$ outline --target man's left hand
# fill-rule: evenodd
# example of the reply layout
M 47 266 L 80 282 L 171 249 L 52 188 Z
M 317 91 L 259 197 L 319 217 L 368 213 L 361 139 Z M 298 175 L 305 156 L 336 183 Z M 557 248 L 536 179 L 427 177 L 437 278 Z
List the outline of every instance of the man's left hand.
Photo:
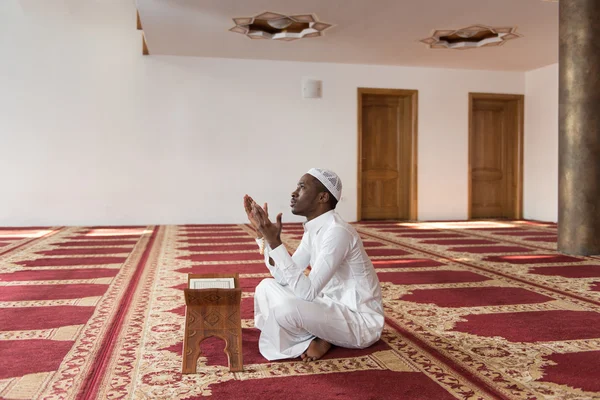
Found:
M 257 228 L 272 249 L 274 249 L 282 244 L 281 240 L 282 222 L 282 213 L 278 213 L 276 223 L 274 224 L 269 220 L 267 212 L 268 209 L 265 203 L 265 209 L 262 208 L 255 203 L 252 206 L 252 217 L 258 224 Z

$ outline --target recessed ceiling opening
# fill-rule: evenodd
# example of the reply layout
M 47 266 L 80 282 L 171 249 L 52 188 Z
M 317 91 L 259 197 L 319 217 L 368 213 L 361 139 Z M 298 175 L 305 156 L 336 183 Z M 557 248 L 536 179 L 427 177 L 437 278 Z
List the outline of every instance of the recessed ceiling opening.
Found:
M 427 44 L 429 48 L 436 49 L 454 49 L 459 50 L 468 49 L 472 49 L 490 46 L 502 46 L 506 41 L 522 37 L 521 34 L 516 33 L 516 27 L 490 27 L 482 25 L 474 25 L 468 27 L 456 30 L 436 30 L 432 36 L 421 40 L 423 43 Z
M 333 25 L 318 21 L 315 15 L 310 14 L 289 16 L 271 12 L 265 12 L 254 17 L 233 18 L 236 26 L 230 29 L 231 32 L 240 33 L 245 35 L 252 39 L 263 39 L 287 41 L 322 36 L 324 31 Z

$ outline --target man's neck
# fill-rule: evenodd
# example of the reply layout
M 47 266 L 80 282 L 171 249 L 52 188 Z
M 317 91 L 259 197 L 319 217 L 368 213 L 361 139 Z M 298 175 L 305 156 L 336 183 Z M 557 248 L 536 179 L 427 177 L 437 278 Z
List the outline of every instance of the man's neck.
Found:
M 316 210 L 313 214 L 306 216 L 308 222 L 328 212 L 332 210 L 331 208 L 328 208 L 324 209 Z

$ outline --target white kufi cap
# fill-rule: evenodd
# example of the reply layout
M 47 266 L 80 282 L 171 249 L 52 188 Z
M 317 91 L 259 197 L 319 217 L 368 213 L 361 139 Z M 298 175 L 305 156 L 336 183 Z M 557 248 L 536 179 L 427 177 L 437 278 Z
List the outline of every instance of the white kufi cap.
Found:
M 308 173 L 320 181 L 331 193 L 339 202 L 341 196 L 342 186 L 341 179 L 332 171 L 324 169 L 317 168 L 313 168 L 308 171 Z

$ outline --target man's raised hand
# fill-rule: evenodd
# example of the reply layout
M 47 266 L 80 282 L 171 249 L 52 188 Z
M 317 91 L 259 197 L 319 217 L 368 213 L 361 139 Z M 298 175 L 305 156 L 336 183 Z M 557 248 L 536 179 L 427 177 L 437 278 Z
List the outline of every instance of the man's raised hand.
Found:
M 252 214 L 252 210 L 254 206 L 256 203 L 251 197 L 246 194 L 244 197 L 244 208 L 246 212 L 248 218 L 250 222 L 253 227 L 257 232 L 259 238 L 263 236 L 262 235 L 258 229 L 258 225 L 259 225 L 258 221 L 254 218 Z M 265 206 L 266 208 L 266 204 L 265 202 Z
M 258 224 L 257 229 L 264 237 L 267 241 L 272 249 L 274 249 L 282 244 L 280 237 L 282 229 L 282 213 L 278 214 L 277 217 L 276 224 L 273 224 L 268 217 L 268 206 L 265 202 L 265 209 L 263 209 L 254 202 L 250 216 Z

